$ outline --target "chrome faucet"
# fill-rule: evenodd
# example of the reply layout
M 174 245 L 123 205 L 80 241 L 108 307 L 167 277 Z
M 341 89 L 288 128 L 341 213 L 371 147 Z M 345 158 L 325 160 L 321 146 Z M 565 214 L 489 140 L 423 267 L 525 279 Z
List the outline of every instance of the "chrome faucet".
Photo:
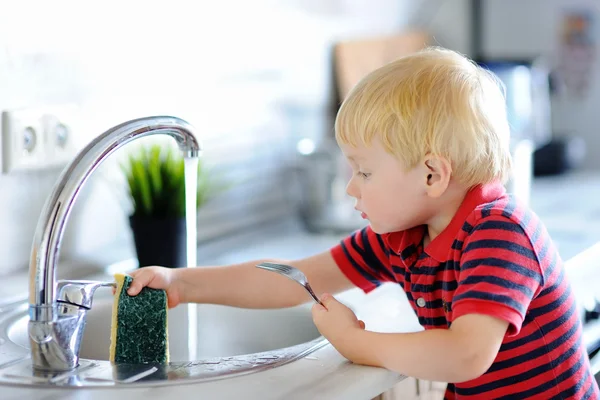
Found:
M 28 326 L 32 363 L 35 369 L 51 371 L 63 371 L 72 369 L 78 366 L 80 345 L 84 330 L 87 311 L 91 308 L 94 291 L 99 287 L 115 285 L 109 282 L 77 281 L 56 281 L 56 269 L 64 227 L 74 203 L 83 185 L 95 169 L 109 156 L 122 146 L 139 138 L 159 134 L 165 134 L 173 137 L 186 157 L 198 157 L 201 149 L 192 127 L 186 122 L 178 118 L 165 116 L 156 116 L 137 119 L 120 124 L 100 135 L 87 145 L 63 171 L 45 204 L 38 222 L 32 246 L 29 271 L 29 312 L 30 320 Z

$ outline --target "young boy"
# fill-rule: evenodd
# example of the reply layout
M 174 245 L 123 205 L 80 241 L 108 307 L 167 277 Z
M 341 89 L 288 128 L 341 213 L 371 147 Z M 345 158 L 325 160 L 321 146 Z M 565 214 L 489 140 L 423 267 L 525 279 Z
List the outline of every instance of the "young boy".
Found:
M 367 292 L 384 282 L 401 284 L 425 331 L 413 333 L 376 333 L 365 330 L 352 311 L 327 294 L 322 297 L 325 307 L 313 306 L 314 321 L 319 330 L 343 356 L 356 363 L 382 367 L 425 380 L 449 382 L 445 398 L 583 399 L 600 397 L 581 338 L 581 324 L 575 308 L 575 300 L 564 274 L 563 265 L 544 227 L 533 213 L 506 193 L 503 186 L 510 171 L 509 133 L 503 93 L 495 77 L 457 53 L 441 49 L 429 49 L 397 60 L 367 75 L 351 92 L 341 107 L 336 122 L 336 139 L 355 172 L 346 190 L 356 201 L 356 208 L 370 225 L 348 237 L 328 252 L 289 263 L 304 271 L 317 293 L 335 293 L 357 286 Z M 259 260 L 227 267 L 187 269 L 144 268 L 134 272 L 130 294 L 135 295 L 144 286 L 166 289 L 171 307 L 183 302 L 213 303 L 252 308 L 288 307 L 308 301 L 301 287 L 288 279 L 255 268 Z

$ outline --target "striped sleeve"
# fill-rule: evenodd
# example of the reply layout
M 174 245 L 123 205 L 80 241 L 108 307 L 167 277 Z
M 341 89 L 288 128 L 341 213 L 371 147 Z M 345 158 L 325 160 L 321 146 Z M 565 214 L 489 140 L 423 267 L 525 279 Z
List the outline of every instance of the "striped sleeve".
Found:
M 389 251 L 382 237 L 374 232 L 373 232 L 369 225 L 347 237 L 331 249 L 331 253 L 339 268 L 352 283 L 367 293 L 379 286 L 383 282 L 391 282 L 395 280 L 391 271 L 389 259 L 388 255 Z
M 512 336 L 519 333 L 526 313 L 533 298 L 540 290 L 543 283 L 543 277 L 538 259 L 530 239 L 520 225 L 504 216 L 497 215 L 483 218 L 475 225 L 463 244 L 458 277 L 458 285 L 452 301 L 453 320 L 463 315 L 474 313 L 490 315 L 509 322 L 508 335 Z

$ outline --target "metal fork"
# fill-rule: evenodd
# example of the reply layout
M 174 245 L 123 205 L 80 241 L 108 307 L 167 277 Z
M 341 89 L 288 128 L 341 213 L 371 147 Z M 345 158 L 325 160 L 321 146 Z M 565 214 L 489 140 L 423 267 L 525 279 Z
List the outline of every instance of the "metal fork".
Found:
M 266 270 L 278 273 L 290 279 L 295 281 L 304 287 L 314 300 L 317 303 L 323 306 L 322 302 L 318 298 L 312 289 L 304 273 L 298 269 L 294 267 L 289 265 L 266 262 L 257 265 L 257 267 Z

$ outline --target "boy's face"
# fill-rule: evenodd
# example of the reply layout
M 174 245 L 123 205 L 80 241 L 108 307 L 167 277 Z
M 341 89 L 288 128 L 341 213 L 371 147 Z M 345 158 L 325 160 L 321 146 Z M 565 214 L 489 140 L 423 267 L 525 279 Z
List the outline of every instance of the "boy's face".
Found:
M 368 147 L 361 145 L 354 147 L 347 145 L 341 145 L 341 150 L 347 158 L 353 170 L 353 175 L 348 184 L 346 190 L 348 194 L 356 199 L 355 208 L 362 213 L 362 217 L 368 220 L 374 232 L 380 234 L 404 230 L 424 224 L 431 215 L 431 205 L 425 190 L 427 182 L 427 171 L 419 166 L 407 171 L 398 160 L 384 149 L 379 140 L 375 139 Z

